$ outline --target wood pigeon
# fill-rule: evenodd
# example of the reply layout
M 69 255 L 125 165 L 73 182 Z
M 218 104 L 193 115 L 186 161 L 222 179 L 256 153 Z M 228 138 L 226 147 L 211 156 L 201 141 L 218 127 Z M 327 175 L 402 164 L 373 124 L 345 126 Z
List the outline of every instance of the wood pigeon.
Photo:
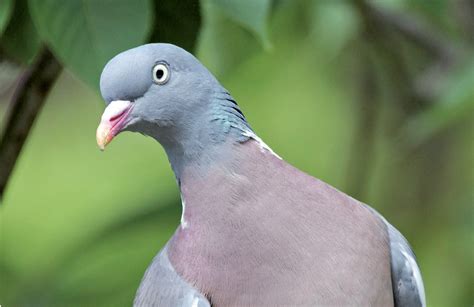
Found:
M 97 131 L 97 143 L 102 150 L 121 131 L 139 132 L 155 139 L 164 147 L 179 186 L 182 202 L 182 218 L 177 230 L 146 271 L 135 297 L 134 306 L 396 306 L 426 306 L 424 288 L 420 272 L 413 253 L 405 238 L 376 211 L 329 185 L 295 168 L 280 158 L 255 134 L 233 97 L 193 55 L 172 44 L 157 43 L 144 45 L 119 54 L 109 61 L 101 75 L 100 90 L 107 105 Z

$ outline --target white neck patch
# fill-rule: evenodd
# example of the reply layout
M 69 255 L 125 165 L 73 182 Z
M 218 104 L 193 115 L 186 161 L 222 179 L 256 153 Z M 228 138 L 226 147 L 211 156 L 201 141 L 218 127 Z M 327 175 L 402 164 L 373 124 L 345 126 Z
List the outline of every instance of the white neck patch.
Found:
M 182 213 L 180 223 L 181 223 L 181 227 L 182 229 L 186 229 L 188 227 L 188 223 L 185 219 L 185 208 L 186 204 L 183 195 L 181 195 L 182 205 Z
M 247 131 L 243 132 L 244 137 L 245 136 L 251 138 L 256 141 L 259 145 L 262 152 L 266 151 L 265 150 L 269 152 L 273 155 L 281 160 L 282 158 L 273 151 L 267 144 L 263 142 L 263 140 L 254 133 L 251 131 Z

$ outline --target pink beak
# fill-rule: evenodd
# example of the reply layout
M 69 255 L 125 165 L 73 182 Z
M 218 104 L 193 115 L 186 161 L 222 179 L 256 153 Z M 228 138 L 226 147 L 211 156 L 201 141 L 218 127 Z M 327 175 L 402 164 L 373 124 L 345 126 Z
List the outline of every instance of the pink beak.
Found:
M 128 116 L 133 108 L 133 104 L 129 101 L 120 100 L 116 100 L 111 102 L 107 107 L 104 112 L 101 118 L 101 121 L 97 129 L 96 135 L 97 143 L 100 149 L 104 150 L 107 144 L 111 142 L 114 137 L 119 133 L 125 124 L 125 121 Z

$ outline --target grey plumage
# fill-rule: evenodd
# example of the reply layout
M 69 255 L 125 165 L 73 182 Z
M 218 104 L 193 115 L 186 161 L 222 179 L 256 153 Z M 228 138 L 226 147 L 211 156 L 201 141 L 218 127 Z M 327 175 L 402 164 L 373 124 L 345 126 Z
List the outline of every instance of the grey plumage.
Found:
M 403 235 L 382 216 L 372 208 L 367 206 L 370 210 L 384 222 L 387 227 L 387 231 L 389 236 L 391 261 L 391 270 L 392 286 L 394 294 L 394 298 L 395 306 L 426 306 L 424 287 L 420 271 L 416 262 L 416 258 L 409 244 Z
M 414 255 L 404 237 L 374 210 L 330 186 L 298 170 L 279 158 L 256 136 L 236 102 L 203 65 L 186 51 L 170 44 L 150 44 L 121 53 L 108 63 L 101 76 L 101 92 L 108 105 L 98 130 L 98 143 L 103 148 L 119 131 L 135 131 L 151 136 L 161 143 L 166 151 L 180 188 L 183 205 L 183 213 L 181 223 L 174 235 L 147 270 L 136 296 L 135 306 L 210 306 L 255 306 L 296 305 L 424 306 L 424 289 Z M 153 73 L 157 63 L 164 63 L 170 78 L 162 82 Z
M 169 261 L 167 251 L 166 245 L 153 260 L 146 272 L 143 278 L 134 300 L 134 306 L 141 307 L 176 307 L 181 306 L 206 307 L 210 307 L 210 304 L 204 296 L 196 289 L 190 285 L 178 275 Z

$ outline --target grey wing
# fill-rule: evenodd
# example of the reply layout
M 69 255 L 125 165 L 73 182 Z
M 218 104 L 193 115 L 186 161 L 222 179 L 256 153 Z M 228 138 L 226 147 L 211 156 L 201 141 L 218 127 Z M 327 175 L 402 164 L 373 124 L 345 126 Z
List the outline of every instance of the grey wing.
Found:
M 153 260 L 151 264 L 146 271 L 135 297 L 133 306 L 139 307 L 143 306 L 150 307 L 154 306 L 167 307 L 167 306 L 174 307 L 210 307 L 211 305 L 204 295 L 180 277 L 174 269 L 168 258 L 166 245 Z
M 420 306 L 426 307 L 424 287 L 419 267 L 416 261 L 416 258 L 409 244 L 402 234 L 394 227 L 382 216 L 372 208 L 366 206 L 375 214 L 380 217 L 387 227 L 390 242 L 391 258 L 391 267 L 392 283 L 395 306 L 411 307 Z

